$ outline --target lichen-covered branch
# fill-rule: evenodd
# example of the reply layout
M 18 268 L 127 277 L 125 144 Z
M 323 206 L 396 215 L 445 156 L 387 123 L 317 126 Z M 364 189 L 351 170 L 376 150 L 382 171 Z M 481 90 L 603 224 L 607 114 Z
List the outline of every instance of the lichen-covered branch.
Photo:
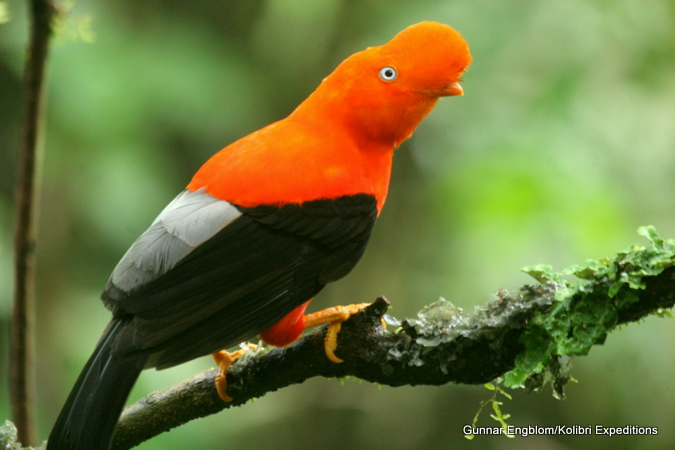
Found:
M 343 324 L 337 354 L 346 361 L 337 365 L 326 358 L 323 348 L 324 327 L 310 331 L 290 347 L 250 351 L 232 367 L 228 375 L 228 393 L 235 400 L 228 404 L 219 399 L 214 386 L 215 371 L 207 371 L 168 389 L 150 395 L 125 410 L 118 425 L 112 449 L 128 449 L 158 434 L 196 418 L 209 415 L 315 376 L 332 377 L 354 376 L 369 381 L 390 386 L 413 385 L 439 385 L 451 382 L 479 385 L 497 379 L 506 386 L 536 389 L 549 381 L 559 396 L 569 376 L 568 357 L 586 354 L 593 345 L 603 344 L 608 332 L 619 325 L 636 321 L 649 314 L 662 314 L 675 303 L 675 241 L 662 241 L 650 226 L 639 231 L 651 240 L 649 248 L 635 247 L 618 254 L 611 260 L 590 261 L 584 266 L 575 266 L 560 274 L 552 273 L 546 265 L 524 269 L 539 281 L 537 285 L 523 287 L 516 293 L 498 291 L 491 302 L 470 315 L 442 300 L 424 308 L 415 319 L 398 320 L 389 318 L 392 330 L 382 328 L 380 319 L 386 312 L 389 302 L 381 298 Z M 575 282 L 565 281 L 564 276 L 573 274 L 580 279 Z

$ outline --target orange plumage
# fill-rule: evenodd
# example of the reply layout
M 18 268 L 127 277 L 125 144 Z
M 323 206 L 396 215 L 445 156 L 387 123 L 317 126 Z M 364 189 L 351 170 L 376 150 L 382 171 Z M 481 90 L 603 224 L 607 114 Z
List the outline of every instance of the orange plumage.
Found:
M 367 49 L 346 58 L 291 115 L 235 142 L 214 155 L 195 175 L 187 189 L 195 190 L 205 187 L 208 192 L 221 199 L 242 205 L 300 203 L 304 201 L 360 193 L 374 194 L 377 199 L 378 209 L 382 208 L 386 198 L 394 148 L 409 137 L 418 124 L 434 107 L 439 97 L 463 93 L 458 83 L 471 61 L 468 46 L 458 32 L 446 25 L 433 22 L 424 22 L 405 29 L 385 45 Z M 394 81 L 385 81 L 377 75 L 385 67 L 394 67 L 399 74 Z

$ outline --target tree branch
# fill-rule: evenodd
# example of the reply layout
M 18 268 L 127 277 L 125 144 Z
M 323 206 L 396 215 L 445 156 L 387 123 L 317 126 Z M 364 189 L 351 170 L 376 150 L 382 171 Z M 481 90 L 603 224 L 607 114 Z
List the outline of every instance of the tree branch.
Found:
M 32 19 L 29 53 L 26 61 L 24 78 L 25 100 L 23 130 L 20 149 L 16 203 L 17 215 L 15 227 L 15 288 L 10 337 L 10 393 L 13 416 L 18 429 L 18 439 L 24 443 L 31 443 L 35 441 L 34 405 L 33 321 L 34 317 L 33 278 L 35 222 L 34 218 L 35 204 L 35 187 L 36 157 L 42 105 L 42 89 L 54 8 L 50 0 L 33 0 L 30 2 Z
M 235 399 L 230 404 L 220 400 L 214 386 L 215 370 L 207 371 L 168 389 L 154 393 L 125 409 L 116 430 L 112 448 L 116 450 L 128 449 L 156 435 L 194 419 L 210 415 L 315 376 L 332 377 L 354 376 L 372 382 L 391 386 L 412 385 L 440 385 L 450 382 L 481 385 L 499 378 L 506 386 L 539 389 L 546 379 L 560 395 L 569 376 L 561 357 L 586 354 L 592 345 L 602 344 L 608 331 L 673 306 L 675 302 L 675 242 L 663 242 L 653 234 L 653 246 L 648 248 L 634 247 L 632 251 L 619 253 L 613 261 L 590 262 L 587 267 L 575 267 L 566 273 L 575 273 L 582 280 L 573 283 L 560 280 L 560 274 L 553 274 L 541 268 L 530 268 L 526 271 L 541 281 L 538 285 L 524 287 L 514 294 L 499 290 L 492 302 L 470 315 L 442 300 L 424 308 L 415 319 L 405 319 L 395 333 L 384 330 L 380 320 L 390 304 L 381 297 L 370 306 L 344 323 L 339 336 L 338 355 L 346 361 L 337 365 L 326 358 L 322 347 L 326 326 L 310 331 L 290 347 L 250 351 L 231 367 L 228 377 L 228 394 Z M 551 332 L 545 328 L 546 323 L 555 325 Z M 595 309 L 588 313 L 589 301 Z

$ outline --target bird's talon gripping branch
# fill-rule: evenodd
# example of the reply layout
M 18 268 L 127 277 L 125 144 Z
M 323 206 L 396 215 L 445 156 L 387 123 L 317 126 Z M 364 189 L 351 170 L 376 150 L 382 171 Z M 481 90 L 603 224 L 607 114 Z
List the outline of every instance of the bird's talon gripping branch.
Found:
M 215 381 L 216 388 L 221 399 L 226 402 L 230 402 L 234 399 L 226 394 L 227 387 L 227 376 L 230 366 L 236 362 L 248 350 L 243 348 L 234 352 L 228 352 L 224 350 L 212 354 L 212 357 L 219 366 L 218 374 L 216 374 Z M 247 344 L 248 349 L 257 349 L 257 346 L 253 344 Z
M 324 347 L 326 355 L 330 360 L 336 363 L 340 363 L 344 362 L 333 353 L 337 348 L 337 336 L 341 328 L 341 324 L 348 319 L 371 304 L 363 303 L 361 304 L 355 304 L 344 306 L 340 305 L 310 314 L 304 317 L 306 328 L 327 323 L 331 323 L 324 339 Z
M 341 363 L 345 361 L 337 356 L 333 352 L 337 349 L 337 336 L 341 328 L 342 322 L 332 322 L 327 331 L 326 335 L 324 339 L 324 348 L 326 355 L 332 362 L 337 363 Z

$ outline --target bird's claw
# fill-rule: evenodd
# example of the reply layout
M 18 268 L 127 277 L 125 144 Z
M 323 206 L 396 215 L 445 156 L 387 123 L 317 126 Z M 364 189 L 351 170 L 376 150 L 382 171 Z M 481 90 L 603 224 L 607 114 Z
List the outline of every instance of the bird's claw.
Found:
M 338 332 L 340 332 L 342 323 L 371 304 L 364 303 L 343 306 L 342 305 L 327 309 L 311 314 L 305 316 L 305 326 L 310 327 L 326 323 L 330 324 L 324 340 L 324 348 L 327 358 L 335 363 L 341 363 L 345 361 L 338 357 L 334 353 L 338 346 L 337 341 Z M 383 320 L 383 326 L 387 327 Z
M 226 349 L 212 354 L 212 356 L 219 367 L 218 371 L 215 378 L 215 382 L 216 388 L 221 399 L 226 402 L 230 402 L 234 399 L 226 394 L 227 387 L 227 376 L 230 366 L 236 362 L 248 349 L 257 349 L 256 345 L 248 343 L 246 346 L 248 348 L 243 348 L 234 352 L 227 352 Z

